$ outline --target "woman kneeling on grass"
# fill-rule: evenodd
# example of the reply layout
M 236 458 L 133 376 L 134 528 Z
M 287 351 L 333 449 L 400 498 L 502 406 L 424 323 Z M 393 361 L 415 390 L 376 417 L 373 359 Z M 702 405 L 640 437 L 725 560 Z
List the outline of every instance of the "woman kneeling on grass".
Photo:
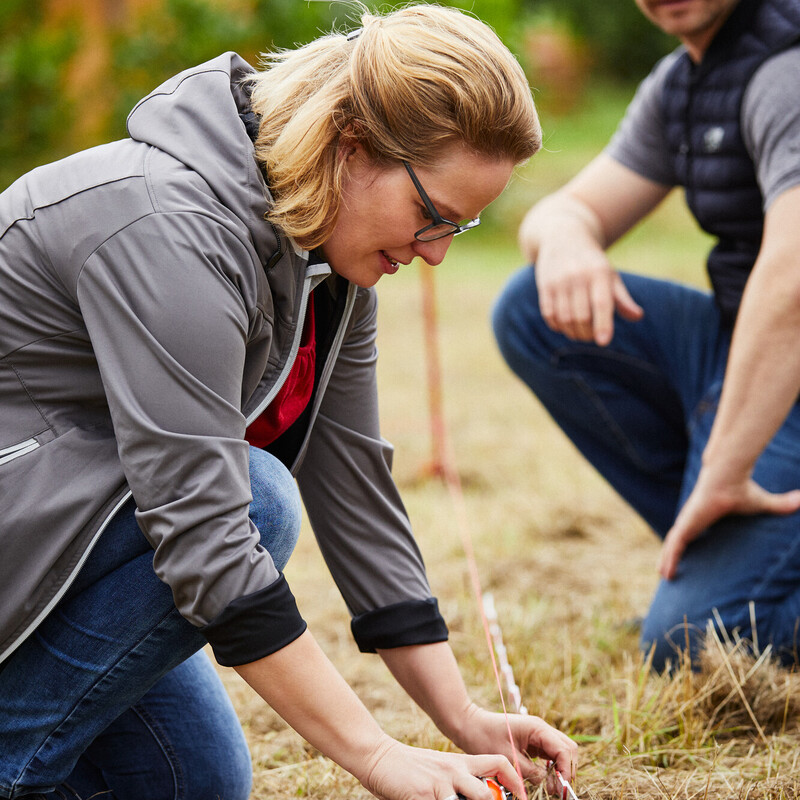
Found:
M 86 798 L 109 791 L 117 800 L 247 798 L 251 782 L 250 760 L 241 728 L 203 646 L 209 642 L 219 663 L 232 666 L 299 733 L 383 799 L 491 800 L 490 790 L 475 776 L 496 775 L 510 790 L 521 791 L 503 718 L 470 703 L 390 472 L 391 450 L 380 437 L 376 405 L 375 282 L 417 257 L 440 264 L 454 234 L 477 224 L 480 211 L 502 192 L 514 167 L 540 148 L 540 130 L 528 87 L 518 64 L 485 24 L 452 9 L 418 6 L 362 19 L 363 29 L 273 56 L 261 73 L 230 52 L 166 82 L 138 104 L 127 121 L 130 137 L 34 170 L 0 195 L 0 511 L 3 557 L 0 566 L 0 797 Z M 401 684 L 457 746 L 474 756 L 405 747 L 384 734 L 313 641 L 282 574 L 300 526 L 300 494 L 330 569 L 353 617 L 352 630 L 362 651 L 379 652 Z M 514 716 L 510 724 L 525 776 L 535 773 L 525 754 L 553 759 L 566 776 L 573 775 L 576 745 L 536 717 Z

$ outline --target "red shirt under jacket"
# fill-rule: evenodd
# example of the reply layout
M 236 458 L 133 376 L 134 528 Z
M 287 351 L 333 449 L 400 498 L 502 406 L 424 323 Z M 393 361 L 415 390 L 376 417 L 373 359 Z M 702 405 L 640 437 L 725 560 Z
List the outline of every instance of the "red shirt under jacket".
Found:
M 289 375 L 279 392 L 267 408 L 251 424 L 246 430 L 245 438 L 254 447 L 264 448 L 274 441 L 294 423 L 306 407 L 313 391 L 315 372 L 315 330 L 313 294 L 310 299 L 299 350 Z

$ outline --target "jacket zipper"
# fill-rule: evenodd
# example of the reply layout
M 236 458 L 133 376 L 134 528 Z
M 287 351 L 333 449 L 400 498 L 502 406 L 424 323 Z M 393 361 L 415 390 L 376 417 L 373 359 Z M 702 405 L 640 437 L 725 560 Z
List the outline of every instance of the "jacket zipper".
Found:
M 96 532 L 65 581 L 59 588 L 57 592 L 22 633 L 18 635 L 13 644 L 0 654 L 0 663 L 7 659 L 33 632 L 57 604 L 67 591 L 83 566 L 103 532 L 122 506 L 132 495 L 132 491 L 128 490 L 117 501 Z
M 0 450 L 0 465 L 11 461 L 40 447 L 40 443 L 34 438 L 31 438 L 9 447 Z
M 264 266 L 265 272 L 269 272 L 283 256 L 284 252 L 284 246 L 282 235 L 278 228 L 270 221 L 270 226 L 276 238 L 278 244 L 278 248 L 276 252 L 274 252 Z
M 253 412 L 245 418 L 248 426 L 262 413 L 277 395 L 285 382 L 294 364 L 301 343 L 310 291 L 311 277 L 306 277 L 304 280 L 302 297 L 298 315 L 298 322 L 289 355 L 281 373 L 270 391 Z
M 316 397 L 305 435 L 291 468 L 292 474 L 303 457 L 308 444 L 311 430 L 320 406 L 329 380 L 340 351 L 345 331 L 355 303 L 357 287 L 351 283 L 348 287 L 348 296 L 336 334 L 327 357 L 326 362 L 320 377 L 319 386 L 316 393 Z

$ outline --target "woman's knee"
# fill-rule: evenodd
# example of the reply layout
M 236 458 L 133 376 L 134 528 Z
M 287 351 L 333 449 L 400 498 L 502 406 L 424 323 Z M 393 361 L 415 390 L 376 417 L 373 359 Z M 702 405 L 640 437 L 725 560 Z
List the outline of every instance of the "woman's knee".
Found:
M 252 782 L 252 763 L 246 739 L 234 707 L 213 664 L 202 650 L 168 672 L 147 694 L 110 724 L 89 747 L 67 783 L 75 788 L 79 797 L 101 796 L 110 791 L 117 800 L 139 800 L 144 797 L 154 800 L 248 800 Z
M 250 753 L 243 740 L 235 739 L 223 747 L 218 744 L 213 751 L 202 751 L 199 758 L 185 764 L 187 753 L 185 747 L 176 748 L 174 740 L 162 741 L 155 737 L 156 729 L 143 727 L 124 739 L 123 744 L 129 752 L 129 759 L 120 764 L 106 763 L 115 750 L 104 741 L 108 736 L 100 737 L 101 756 L 82 756 L 68 780 L 52 795 L 52 800 L 95 797 L 111 794 L 119 800 L 140 800 L 143 796 L 155 800 L 219 800 L 248 800 L 252 787 L 252 765 Z M 104 765 L 102 770 L 96 766 L 95 759 Z M 219 736 L 213 732 L 218 743 Z
M 253 775 L 251 755 L 244 739 L 240 741 L 231 741 L 228 749 L 217 752 L 214 757 L 206 760 L 203 767 L 187 780 L 184 786 L 185 791 L 184 798 L 195 800 L 217 800 L 222 797 L 226 800 L 247 800 L 251 796 Z
M 251 490 L 253 498 L 250 507 L 250 517 L 261 533 L 261 544 L 268 550 L 279 569 L 284 567 L 298 539 L 302 518 L 302 504 L 296 482 L 287 468 L 276 458 L 265 451 L 250 447 L 250 470 Z

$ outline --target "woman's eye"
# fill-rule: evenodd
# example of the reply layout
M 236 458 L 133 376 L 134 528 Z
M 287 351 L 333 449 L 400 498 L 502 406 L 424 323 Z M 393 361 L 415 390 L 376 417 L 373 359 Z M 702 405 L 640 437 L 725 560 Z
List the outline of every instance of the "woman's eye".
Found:
M 429 211 L 424 205 L 420 205 L 420 214 L 423 219 L 427 221 L 431 221 L 432 217 Z

